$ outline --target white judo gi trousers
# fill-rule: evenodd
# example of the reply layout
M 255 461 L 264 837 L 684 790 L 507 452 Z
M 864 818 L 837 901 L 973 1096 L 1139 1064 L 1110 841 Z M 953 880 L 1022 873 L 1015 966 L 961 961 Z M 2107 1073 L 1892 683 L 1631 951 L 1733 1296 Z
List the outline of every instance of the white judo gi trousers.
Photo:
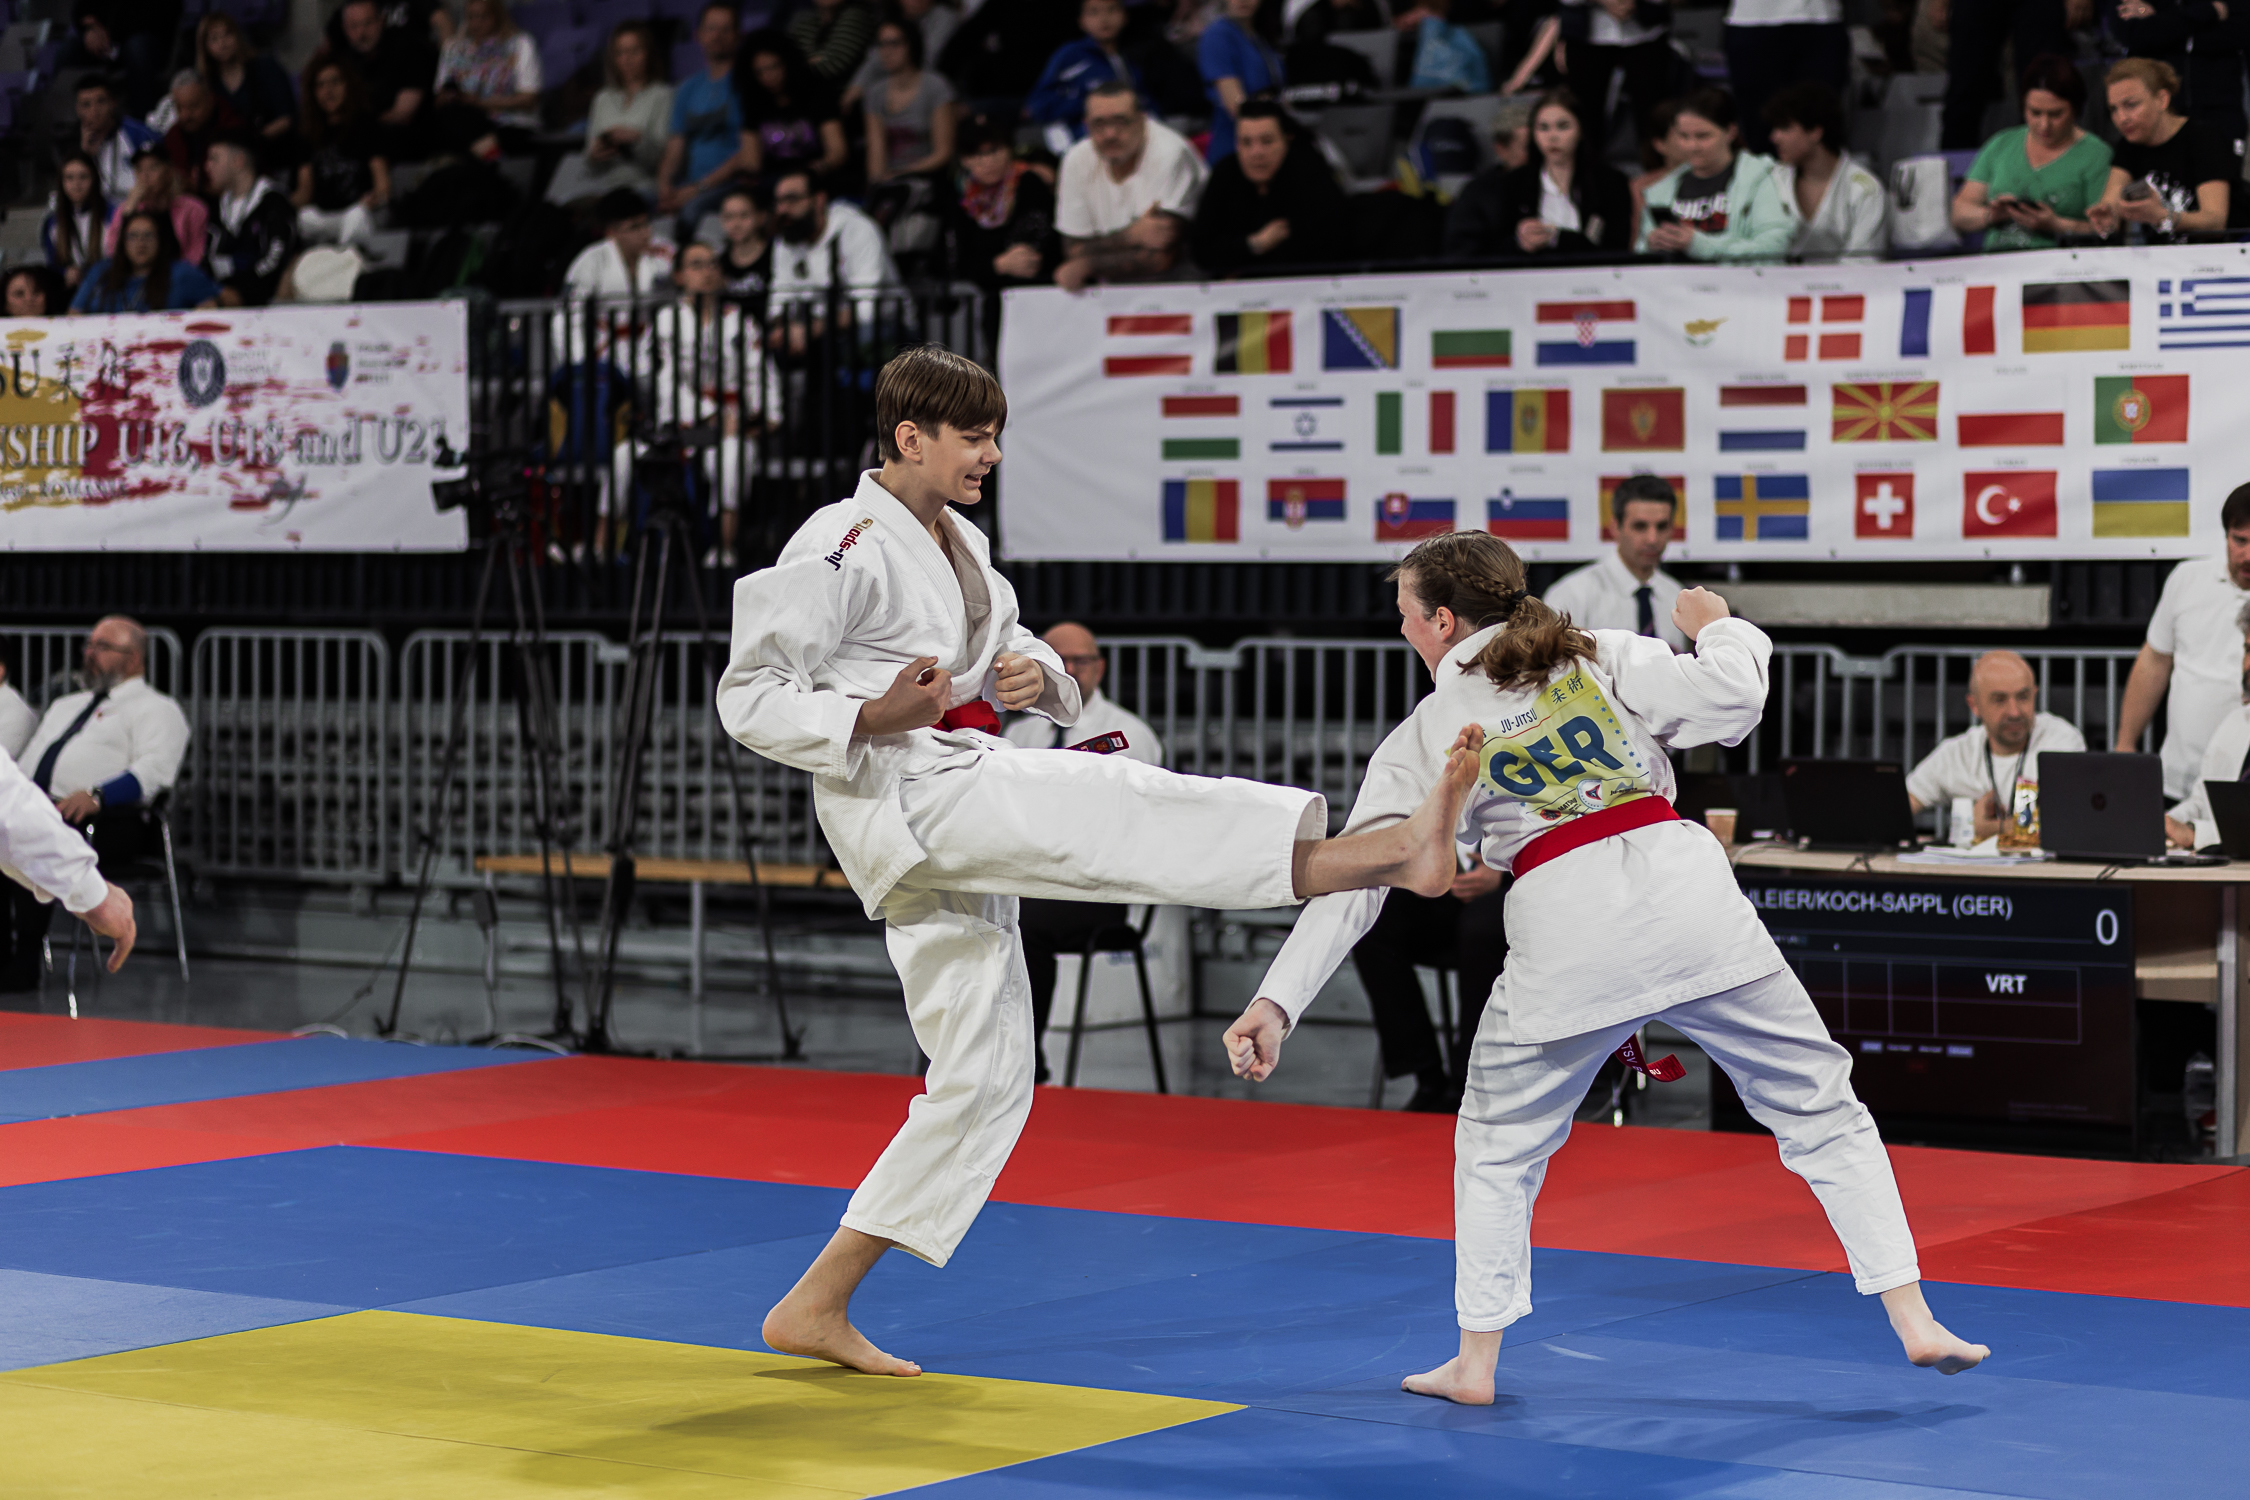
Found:
M 904 782 L 900 796 L 908 825 L 928 857 L 901 880 L 882 906 L 888 950 L 900 976 L 912 1031 L 930 1061 L 924 1093 L 911 1101 L 907 1120 L 853 1196 L 841 1222 L 942 1267 L 979 1212 L 1029 1116 L 1034 1076 L 1032 1014 L 1018 921 L 1018 897 L 1252 909 L 1293 904 L 1293 844 L 1326 836 L 1326 801 L 1317 793 L 1241 780 L 1187 777 L 1114 755 L 1013 749 L 998 741 L 999 751 L 966 758 Z
M 1849 1087 L 1850 1055 L 1833 1041 L 1794 972 L 1786 967 L 1761 979 L 1671 1007 L 1654 1016 L 1686 1035 L 1732 1078 L 1751 1115 L 1776 1135 L 1783 1163 L 1811 1186 L 1844 1248 L 1858 1291 L 1871 1295 L 1919 1280 L 1916 1252 L 1889 1160 L 1875 1124 Z M 1476 1036 L 1456 1136 L 1456 1299 L 1459 1327 L 1471 1331 L 1501 1330 L 1530 1312 L 1530 1224 L 1548 1160 L 1568 1137 L 1573 1115 L 1603 1062 L 1643 1023 L 1637 1020 L 1541 1044 L 1513 1044 L 1505 1011 L 1496 993 Z

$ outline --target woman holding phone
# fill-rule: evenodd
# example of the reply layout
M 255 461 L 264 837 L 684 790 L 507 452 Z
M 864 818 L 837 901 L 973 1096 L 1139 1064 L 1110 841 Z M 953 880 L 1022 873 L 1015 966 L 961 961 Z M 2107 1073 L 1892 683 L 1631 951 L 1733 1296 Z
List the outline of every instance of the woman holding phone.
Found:
M 2025 124 L 1998 133 L 1982 147 L 1951 207 L 1951 222 L 1958 233 L 1984 233 L 1984 251 L 2053 248 L 2063 236 L 2090 236 L 2097 232 L 2086 216 L 2089 208 L 2102 199 L 2111 172 L 2112 148 L 2082 128 L 2079 118 L 2085 104 L 2085 85 L 2073 64 L 2047 53 L 2033 59 L 2023 70 L 2021 95 Z

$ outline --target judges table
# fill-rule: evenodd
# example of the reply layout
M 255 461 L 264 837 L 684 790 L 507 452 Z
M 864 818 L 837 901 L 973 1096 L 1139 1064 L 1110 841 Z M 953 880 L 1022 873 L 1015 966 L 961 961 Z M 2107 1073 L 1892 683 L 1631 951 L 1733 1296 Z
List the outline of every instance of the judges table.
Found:
M 2113 1124 L 2119 1120 L 2118 1079 L 2132 1087 L 2133 999 L 2217 1004 L 2216 1153 L 2233 1157 L 2250 1137 L 2241 1079 L 2244 1072 L 2242 887 L 2250 884 L 2250 861 L 2210 867 L 2112 866 L 2060 861 L 1987 866 L 1967 861 L 1936 863 L 1754 843 L 1731 850 L 1738 877 L 1839 1039 L 1855 1049 L 1856 1072 L 1916 1113 L 1946 1114 L 1945 1102 L 2010 1097 L 2008 1118 L 2022 1123 Z

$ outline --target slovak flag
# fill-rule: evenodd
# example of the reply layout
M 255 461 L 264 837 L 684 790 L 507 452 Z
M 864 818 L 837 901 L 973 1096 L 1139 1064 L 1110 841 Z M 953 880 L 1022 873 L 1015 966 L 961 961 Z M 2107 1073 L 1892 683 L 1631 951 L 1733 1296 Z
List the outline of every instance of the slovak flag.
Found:
M 1963 477 L 1962 536 L 1967 537 L 2031 537 L 2054 538 L 2057 534 L 2057 472 L 2051 471 L 2005 470 L 1966 472 Z

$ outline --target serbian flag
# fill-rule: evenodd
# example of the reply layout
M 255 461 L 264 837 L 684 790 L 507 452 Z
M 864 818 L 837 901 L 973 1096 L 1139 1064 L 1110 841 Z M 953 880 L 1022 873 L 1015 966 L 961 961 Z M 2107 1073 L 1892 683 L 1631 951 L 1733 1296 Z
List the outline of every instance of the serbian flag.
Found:
M 1375 538 L 1379 541 L 1411 541 L 1455 531 L 1455 501 L 1449 498 L 1437 499 L 1412 498 L 1402 493 L 1389 493 L 1382 497 L 1377 508 Z
M 1268 521 L 1280 521 L 1294 530 L 1309 521 L 1341 521 L 1345 519 L 1345 481 L 1340 478 L 1290 478 L 1268 480 Z
M 1487 426 L 1485 452 L 1533 452 L 1569 452 L 1570 394 L 1568 389 L 1487 391 Z
M 2022 289 L 2022 346 L 2025 353 L 2129 350 L 2131 326 L 2130 280 L 2113 280 L 2026 284 Z
M 1293 371 L 1290 313 L 1286 310 L 1216 314 L 1216 336 L 1214 372 L 1224 374 L 1287 374 Z
M 1485 502 L 1487 533 L 1509 540 L 1537 541 L 1542 540 L 1567 541 L 1570 533 L 1568 500 L 1563 498 L 1539 498 L 1517 497 L 1507 490 Z
M 2095 376 L 2094 439 L 2097 444 L 2187 442 L 2190 376 L 2176 375 Z
M 1610 389 L 1602 391 L 1602 448 L 1606 451 L 1679 451 L 1685 448 L 1684 392 L 1683 387 Z
M 1204 479 L 1166 480 L 1162 487 L 1163 535 L 1167 542 L 1233 542 L 1239 539 L 1239 482 L 1234 479 Z
M 1963 537 L 2023 537 L 2054 538 L 2057 534 L 2056 471 L 1970 471 L 1963 475 Z

